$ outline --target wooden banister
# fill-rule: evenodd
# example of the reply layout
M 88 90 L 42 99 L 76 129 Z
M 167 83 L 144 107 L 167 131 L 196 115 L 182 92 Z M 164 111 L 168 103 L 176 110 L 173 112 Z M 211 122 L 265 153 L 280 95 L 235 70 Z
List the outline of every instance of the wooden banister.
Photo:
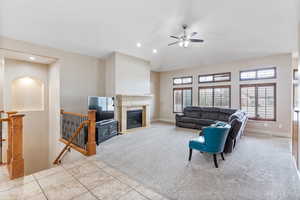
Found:
M 9 111 L 7 112 L 6 112 L 9 118 L 12 114 L 13 115 L 19 113 L 16 111 Z
M 10 118 L 9 125 L 10 123 L 10 143 L 11 141 L 10 149 L 9 154 L 10 152 L 10 160 L 8 160 L 8 165 L 9 175 L 11 179 L 19 178 L 20 177 L 24 176 L 24 169 L 23 148 L 23 117 L 26 115 L 20 114 L 11 114 L 9 118 Z
M 9 178 L 12 179 L 18 178 L 24 176 L 24 169 L 23 148 L 23 117 L 26 115 L 21 114 L 17 114 L 17 112 L 15 111 L 9 111 L 11 112 L 6 112 L 7 116 L 7 118 L 0 118 L 0 123 L 7 122 L 8 126 L 7 127 L 8 134 L 7 132 L 7 139 L 5 139 L 1 137 L 1 141 L 0 142 L 7 141 L 7 161 L 6 163 L 9 174 Z M 5 113 L 4 111 L 0 111 L 0 114 Z M 3 147 L 2 144 L 1 147 Z
M 1 120 L 0 118 L 0 122 L 7 122 L 11 119 L 7 118 L 2 118 Z
M 12 138 L 11 140 L 12 136 L 12 122 L 10 121 L 10 117 L 13 115 L 17 114 L 17 111 L 9 111 L 5 113 L 8 115 L 8 118 L 2 120 L 4 120 L 8 122 L 8 131 L 7 138 L 8 142 L 7 147 L 7 160 L 8 168 L 12 157 Z
M 69 115 L 74 116 L 81 118 L 76 120 L 84 120 L 79 126 L 74 133 L 71 134 L 71 137 L 68 138 L 64 136 L 58 140 L 62 142 L 66 145 L 65 146 L 53 163 L 54 164 L 59 164 L 61 161 L 61 159 L 66 151 L 67 150 L 71 148 L 87 156 L 95 155 L 96 153 L 96 143 L 95 139 L 96 125 L 96 111 L 94 110 L 89 110 L 87 115 L 71 112 L 65 112 L 62 108 L 61 110 L 61 114 L 63 118 L 65 114 L 67 118 Z M 76 143 L 73 143 L 74 139 L 83 131 L 81 131 L 86 124 L 88 126 L 87 139 L 86 145 L 83 148 L 82 144 L 81 146 L 76 145 Z
M 70 146 L 71 148 L 71 144 L 76 136 L 78 135 L 84 126 L 90 123 L 87 119 L 85 122 L 84 120 L 72 135 L 68 141 L 68 142 L 60 153 L 57 157 L 53 163 L 54 164 L 60 164 L 61 160 L 60 160 L 62 156 L 65 152 L 66 151 L 67 151 Z
M 95 155 L 96 153 L 96 143 L 95 139 L 96 123 L 96 111 L 94 110 L 89 110 L 88 113 L 89 126 L 88 129 L 88 139 L 87 146 L 88 156 Z
M 69 112 L 65 112 L 62 108 L 61 110 L 61 114 L 67 114 L 80 117 L 86 117 L 88 116 L 80 113 Z

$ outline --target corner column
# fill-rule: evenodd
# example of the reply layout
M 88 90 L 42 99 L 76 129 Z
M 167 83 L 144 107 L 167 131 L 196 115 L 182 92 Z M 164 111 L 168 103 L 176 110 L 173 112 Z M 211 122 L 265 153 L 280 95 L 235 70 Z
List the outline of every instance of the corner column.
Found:
M 7 139 L 7 167 L 11 166 L 9 165 L 12 157 L 12 133 L 13 129 L 12 131 L 13 125 L 12 127 L 12 122 L 13 121 L 9 120 L 7 126 L 7 132 L 8 130 Z M 18 113 L 15 111 L 10 111 L 12 112 L 7 112 L 8 118 L 9 118 L 13 115 Z
M 24 176 L 24 168 L 23 149 L 23 118 L 25 115 L 18 114 L 20 115 L 11 115 L 11 123 L 12 127 L 11 138 L 11 151 L 12 149 L 11 156 L 11 160 L 9 166 L 9 174 L 11 179 L 19 178 L 20 177 Z
M 88 113 L 89 126 L 88 127 L 88 137 L 87 148 L 88 156 L 95 155 L 96 153 L 96 143 L 95 139 L 96 123 L 96 111 L 94 110 L 89 110 Z
M 122 106 L 121 108 L 120 106 L 121 112 L 121 119 L 120 117 L 121 125 L 121 133 L 125 133 L 127 130 L 127 108 L 126 106 Z

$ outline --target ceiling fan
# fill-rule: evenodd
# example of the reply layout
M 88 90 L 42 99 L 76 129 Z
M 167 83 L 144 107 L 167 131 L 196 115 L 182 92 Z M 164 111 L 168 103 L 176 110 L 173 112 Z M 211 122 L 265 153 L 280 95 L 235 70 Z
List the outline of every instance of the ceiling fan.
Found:
M 177 44 L 181 47 L 187 48 L 188 47 L 190 43 L 201 43 L 205 41 L 201 39 L 197 39 L 191 38 L 197 34 L 197 32 L 193 32 L 189 35 L 187 35 L 186 30 L 188 26 L 185 24 L 183 25 L 182 26 L 183 30 L 183 34 L 182 35 L 177 37 L 178 36 L 172 36 L 172 35 L 168 37 L 170 37 L 175 39 L 178 41 L 168 44 L 168 46 L 169 46 Z

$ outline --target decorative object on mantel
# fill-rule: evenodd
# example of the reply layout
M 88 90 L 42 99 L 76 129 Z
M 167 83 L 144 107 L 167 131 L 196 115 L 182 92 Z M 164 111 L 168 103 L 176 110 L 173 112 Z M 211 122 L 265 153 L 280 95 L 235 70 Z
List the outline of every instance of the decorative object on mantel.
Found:
M 134 95 L 136 94 L 131 95 L 127 95 L 119 94 L 120 95 L 116 95 L 115 102 L 115 118 L 118 122 L 119 127 L 119 131 L 121 134 L 124 133 L 128 133 L 127 124 L 127 111 L 133 110 L 137 110 L 141 109 L 142 111 L 142 127 L 145 128 L 150 126 L 150 100 L 152 99 L 153 95 L 149 94 L 141 95 Z

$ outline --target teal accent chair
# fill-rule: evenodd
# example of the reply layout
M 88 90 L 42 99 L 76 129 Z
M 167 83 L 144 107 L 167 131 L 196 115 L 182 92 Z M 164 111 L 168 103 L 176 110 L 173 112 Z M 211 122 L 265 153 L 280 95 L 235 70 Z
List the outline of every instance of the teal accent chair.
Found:
M 223 122 L 219 122 L 217 123 L 212 125 L 208 127 L 203 128 L 202 131 L 202 136 L 200 136 L 189 141 L 189 146 L 190 152 L 189 157 L 189 161 L 191 161 L 193 149 L 197 150 L 201 152 L 206 152 L 212 154 L 213 154 L 215 167 L 218 168 L 217 155 L 217 154 L 221 154 L 222 159 L 225 160 L 224 157 L 223 152 L 228 133 L 231 127 L 229 124 Z

